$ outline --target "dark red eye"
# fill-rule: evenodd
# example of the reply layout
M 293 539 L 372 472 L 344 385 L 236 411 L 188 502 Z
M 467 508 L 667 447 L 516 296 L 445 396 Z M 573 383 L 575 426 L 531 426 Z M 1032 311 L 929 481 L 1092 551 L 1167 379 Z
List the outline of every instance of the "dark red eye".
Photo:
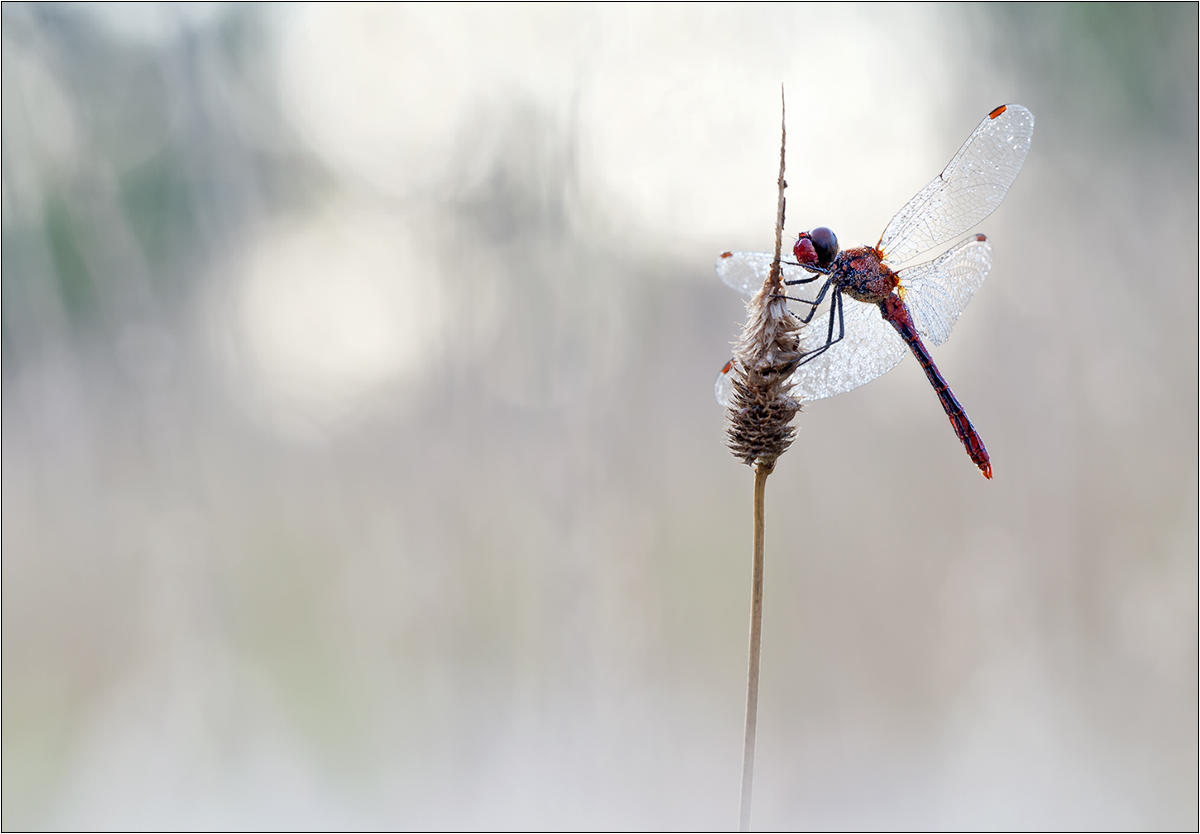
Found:
M 800 236 L 793 248 L 793 254 L 799 264 L 817 264 L 819 259 L 817 251 L 811 239 L 805 233 Z
M 828 227 L 819 227 L 808 233 L 816 252 L 819 265 L 828 266 L 838 254 L 838 242 L 835 234 Z

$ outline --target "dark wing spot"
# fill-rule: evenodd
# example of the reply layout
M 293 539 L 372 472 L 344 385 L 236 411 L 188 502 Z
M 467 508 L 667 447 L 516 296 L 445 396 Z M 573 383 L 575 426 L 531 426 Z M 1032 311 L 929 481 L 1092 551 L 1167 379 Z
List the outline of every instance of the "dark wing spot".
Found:
M 1007 105 L 1001 105 L 989 113 L 989 118 L 994 119 L 998 117 L 1003 114 L 1006 110 Z

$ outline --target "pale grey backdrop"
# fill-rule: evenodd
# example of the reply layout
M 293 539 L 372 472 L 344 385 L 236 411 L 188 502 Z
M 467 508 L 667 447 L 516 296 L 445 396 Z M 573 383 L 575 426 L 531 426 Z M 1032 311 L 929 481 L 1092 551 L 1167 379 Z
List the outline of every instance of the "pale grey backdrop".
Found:
M 713 276 L 719 251 L 771 247 L 781 80 L 789 95 L 789 232 L 828 224 L 846 244 L 873 243 L 893 213 L 935 174 L 989 109 L 1016 100 L 1037 115 L 1031 155 L 1002 208 L 981 226 L 996 246 L 992 273 L 936 359 L 988 444 L 997 477 L 986 483 L 966 457 L 915 362 L 800 415 L 798 440 L 769 482 L 765 629 L 755 815 L 756 828 L 1193 828 L 1197 825 L 1197 20 L 1195 5 L 985 7 L 917 6 L 44 6 L 3 4 L 3 824 L 5 828 L 723 828 L 736 822 L 747 632 L 751 473 L 726 451 L 712 385 L 742 318 L 741 300 Z

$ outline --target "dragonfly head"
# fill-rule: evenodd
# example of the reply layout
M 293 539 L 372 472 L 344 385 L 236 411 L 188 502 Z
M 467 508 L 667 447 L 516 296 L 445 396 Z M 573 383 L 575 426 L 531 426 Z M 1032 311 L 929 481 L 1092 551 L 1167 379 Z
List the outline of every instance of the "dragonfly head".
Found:
M 802 232 L 793 248 L 793 253 L 799 264 L 811 264 L 827 268 L 838 254 L 838 246 L 836 235 L 829 229 L 825 227 L 819 227 L 809 232 Z

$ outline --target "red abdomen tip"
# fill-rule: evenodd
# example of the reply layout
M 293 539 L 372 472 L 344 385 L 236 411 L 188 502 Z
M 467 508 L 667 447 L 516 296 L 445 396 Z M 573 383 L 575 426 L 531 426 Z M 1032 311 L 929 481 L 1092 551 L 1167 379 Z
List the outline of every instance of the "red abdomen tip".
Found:
M 979 466 L 980 470 L 987 479 L 991 480 L 993 476 L 992 475 L 992 470 L 989 462 L 985 462 Z

